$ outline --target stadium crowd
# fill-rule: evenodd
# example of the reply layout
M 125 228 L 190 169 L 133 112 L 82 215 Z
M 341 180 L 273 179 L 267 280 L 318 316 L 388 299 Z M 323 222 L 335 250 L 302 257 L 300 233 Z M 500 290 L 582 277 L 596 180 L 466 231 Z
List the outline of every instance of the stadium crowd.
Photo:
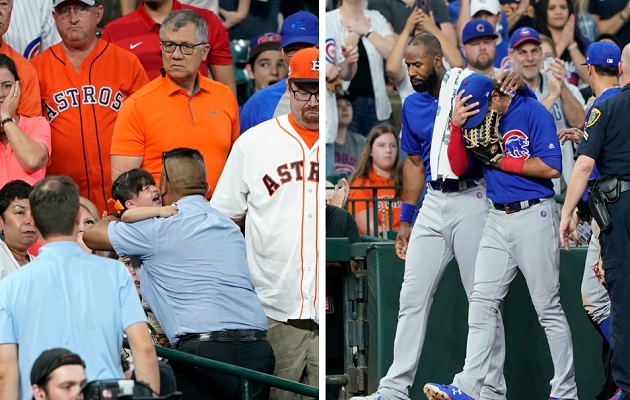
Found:
M 407 399 L 418 367 L 432 296 L 448 262 L 456 257 L 470 305 L 468 346 L 464 368 L 451 385 L 428 384 L 423 388 L 428 399 L 505 399 L 506 388 L 502 373 L 504 338 L 499 306 L 518 268 L 526 277 L 536 311 L 549 341 L 555 372 L 551 385 L 551 399 L 576 399 L 570 331 L 559 302 L 558 288 L 540 282 L 540 274 L 558 277 L 560 243 L 569 250 L 568 238 L 589 246 L 582 286 L 583 306 L 603 340 L 605 353 L 613 349 L 608 376 L 598 399 L 630 399 L 630 378 L 624 336 L 629 330 L 625 317 L 618 316 L 630 303 L 624 296 L 620 275 L 612 274 L 613 287 L 602 278 L 609 269 L 627 275 L 627 267 L 618 260 L 628 250 L 626 225 L 602 225 L 585 192 L 589 176 L 615 188 L 616 197 L 608 197 L 609 213 L 623 219 L 626 214 L 611 204 L 628 204 L 623 194 L 630 167 L 626 164 L 623 111 L 628 73 L 630 58 L 630 2 L 599 0 L 430 0 L 328 0 L 326 18 L 326 173 L 329 187 L 340 181 L 335 190 L 350 182 L 347 210 L 354 216 L 360 234 L 395 239 L 396 254 L 406 262 L 392 366 L 381 380 L 377 392 L 352 399 Z M 491 125 L 491 115 L 496 115 L 500 142 L 490 155 L 470 150 L 473 141 L 462 137 Z M 553 239 L 530 248 L 532 239 L 517 239 L 523 231 Z M 532 227 L 536 222 L 533 212 L 552 219 L 554 227 Z M 478 244 L 471 254 L 461 243 L 474 236 Z M 605 123 L 607 136 L 593 142 L 591 131 L 604 132 Z M 568 196 L 564 207 L 555 204 L 554 196 Z M 471 193 L 484 200 L 480 206 L 475 198 L 463 201 Z M 548 259 L 536 258 L 532 253 L 549 254 Z M 605 112 L 619 112 L 613 122 Z M 493 285 L 500 275 L 505 281 Z M 330 372 L 340 369 L 331 363 Z M 469 213 L 460 216 L 460 207 Z
M 154 346 L 162 346 L 317 387 L 319 372 L 317 190 L 319 179 L 319 23 L 317 1 L 235 0 L 0 0 L 0 325 L 0 399 L 74 399 L 93 382 L 133 378 L 153 396 L 181 393 L 184 399 L 240 399 L 244 389 L 239 377 L 198 368 L 181 361 L 158 359 Z M 247 391 L 256 399 L 294 399 L 302 396 L 251 381 Z M 239 43 L 246 43 L 244 62 L 237 52 Z M 274 157 L 259 149 L 274 147 Z

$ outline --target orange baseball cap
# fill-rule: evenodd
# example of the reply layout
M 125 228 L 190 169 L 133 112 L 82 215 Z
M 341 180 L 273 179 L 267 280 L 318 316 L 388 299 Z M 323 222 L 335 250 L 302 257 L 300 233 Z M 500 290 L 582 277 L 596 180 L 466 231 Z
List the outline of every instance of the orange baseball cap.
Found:
M 289 68 L 288 79 L 294 82 L 319 82 L 319 50 L 316 48 L 306 48 L 298 51 L 291 59 Z

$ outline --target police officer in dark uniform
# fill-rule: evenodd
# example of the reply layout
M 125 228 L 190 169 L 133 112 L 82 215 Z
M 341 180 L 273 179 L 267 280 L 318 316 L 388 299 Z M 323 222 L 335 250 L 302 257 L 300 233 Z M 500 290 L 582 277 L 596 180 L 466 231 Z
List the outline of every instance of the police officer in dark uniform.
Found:
M 596 163 L 600 174 L 600 185 L 618 178 L 618 199 L 607 204 L 607 209 L 613 224 L 609 229 L 602 229 L 600 236 L 602 264 L 605 271 L 605 278 L 611 302 L 611 345 L 613 350 L 612 371 L 614 381 L 621 390 L 620 400 L 630 400 L 630 340 L 627 340 L 630 333 L 630 248 L 630 112 L 630 51 L 630 44 L 623 49 L 622 60 L 619 65 L 620 76 L 626 84 L 620 93 L 597 104 L 592 110 L 585 129 L 584 137 L 577 150 L 578 155 L 568 187 L 560 224 L 560 239 L 565 248 L 569 251 L 569 237 L 579 244 L 576 228 L 577 221 L 572 214 L 580 197 L 585 189 L 591 172 Z

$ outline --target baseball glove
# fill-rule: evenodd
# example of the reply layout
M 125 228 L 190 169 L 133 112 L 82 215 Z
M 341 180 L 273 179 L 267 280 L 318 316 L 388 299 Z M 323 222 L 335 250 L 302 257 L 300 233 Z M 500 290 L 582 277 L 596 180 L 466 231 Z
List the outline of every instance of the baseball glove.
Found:
M 495 164 L 504 157 L 504 146 L 502 136 L 498 130 L 500 117 L 498 111 L 492 110 L 485 118 L 481 124 L 474 128 L 466 129 L 462 130 L 466 148 L 471 150 L 475 157 L 485 164 L 491 166 Z

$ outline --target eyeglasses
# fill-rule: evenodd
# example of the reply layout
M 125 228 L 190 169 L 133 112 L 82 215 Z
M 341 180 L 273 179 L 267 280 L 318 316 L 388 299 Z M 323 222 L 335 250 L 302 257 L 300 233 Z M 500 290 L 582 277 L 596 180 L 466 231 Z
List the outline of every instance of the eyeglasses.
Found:
M 310 92 L 298 89 L 299 90 L 295 90 L 291 88 L 289 90 L 292 92 L 296 100 L 301 101 L 305 101 L 307 102 L 314 96 L 317 101 L 319 100 L 319 92 Z
M 208 44 L 203 42 L 198 44 L 184 43 L 177 43 L 170 41 L 161 41 L 161 46 L 163 51 L 167 53 L 174 53 L 177 47 L 179 47 L 182 54 L 187 55 L 193 54 L 196 47 Z
M 90 10 L 94 6 L 82 5 L 77 5 L 73 6 L 66 6 L 58 7 L 55 11 L 56 14 L 63 18 L 69 18 L 71 10 L 74 10 L 75 15 L 80 16 L 85 16 Z

